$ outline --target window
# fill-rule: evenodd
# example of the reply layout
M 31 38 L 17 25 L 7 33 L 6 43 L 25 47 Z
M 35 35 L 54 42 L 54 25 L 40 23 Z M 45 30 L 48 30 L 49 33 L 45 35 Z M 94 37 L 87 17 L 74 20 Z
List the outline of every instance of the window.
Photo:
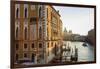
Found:
M 20 14 L 20 4 L 15 4 L 15 17 L 16 19 L 19 18 Z
M 36 24 L 37 19 L 35 18 L 37 17 L 31 17 L 30 20 L 30 25 Z
M 18 26 L 16 29 L 16 38 L 18 38 Z
M 24 55 L 25 59 L 27 56 L 27 54 L 25 52 Z
M 57 55 L 57 45 L 55 43 L 55 55 Z
M 49 50 L 48 52 L 48 57 L 49 55 Z
M 48 17 L 48 7 L 47 9 L 47 19 Z
M 42 44 L 40 42 L 39 44 L 39 48 L 42 48 Z
M 18 18 L 19 12 L 19 8 L 17 8 L 16 13 L 16 18 Z
M 18 50 L 19 46 L 20 45 L 16 44 L 16 50 Z
M 32 43 L 32 48 L 34 48 L 34 43 Z
M 49 47 L 49 41 L 48 43 L 48 49 Z
M 25 8 L 25 15 L 24 13 L 26 19 L 27 17 L 27 8 Z
M 41 18 L 41 6 L 39 9 L 39 18 Z
M 26 41 L 27 38 L 27 29 L 26 27 L 24 31 L 25 39 Z
M 18 54 L 16 54 L 16 61 L 18 61 Z
M 27 48 L 27 44 L 24 44 L 24 48 L 26 49 Z
M 48 27 L 47 28 L 47 38 L 49 41 L 49 36 L 48 38 L 49 34 Z
M 53 41 L 51 44 L 53 48 Z
M 51 14 L 51 22 L 52 20 L 52 12 Z
M 36 54 L 32 53 L 32 59 L 31 57 L 33 63 L 35 60 L 35 55 Z
M 40 26 L 39 31 L 39 37 L 41 40 L 42 36 L 42 30 Z

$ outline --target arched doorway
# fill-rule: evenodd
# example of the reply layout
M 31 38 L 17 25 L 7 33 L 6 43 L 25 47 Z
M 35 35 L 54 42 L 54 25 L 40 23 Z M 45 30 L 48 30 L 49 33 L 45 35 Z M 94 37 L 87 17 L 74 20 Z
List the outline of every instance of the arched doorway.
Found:
M 32 57 L 31 58 L 32 62 L 35 62 L 35 54 L 32 53 Z

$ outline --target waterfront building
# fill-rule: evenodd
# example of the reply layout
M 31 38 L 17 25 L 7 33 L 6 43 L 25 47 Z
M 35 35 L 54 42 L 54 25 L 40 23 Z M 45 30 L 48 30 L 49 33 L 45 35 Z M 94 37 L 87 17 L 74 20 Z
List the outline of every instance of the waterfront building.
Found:
M 88 35 L 87 36 L 88 42 L 92 44 L 93 45 L 95 45 L 95 33 L 94 29 L 90 29 L 92 30 L 88 31 Z
M 29 60 L 35 63 L 35 64 L 39 64 L 48 63 L 56 56 L 59 55 L 62 43 L 62 20 L 59 18 L 61 17 L 59 13 L 59 11 L 55 10 L 55 8 L 53 6 L 49 5 L 41 5 L 25 4 L 15 4 L 15 15 L 14 13 L 15 17 L 14 21 L 15 23 L 14 30 L 15 35 L 14 40 L 15 38 L 14 43 L 14 62 L 17 62 L 21 60 Z

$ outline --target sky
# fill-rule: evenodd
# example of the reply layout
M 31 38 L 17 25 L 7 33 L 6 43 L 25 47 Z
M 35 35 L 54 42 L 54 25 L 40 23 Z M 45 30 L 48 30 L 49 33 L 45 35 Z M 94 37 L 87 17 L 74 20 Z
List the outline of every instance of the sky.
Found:
M 68 31 L 71 30 L 72 30 L 73 33 L 83 35 L 87 35 L 89 30 L 93 29 L 94 27 L 94 8 L 86 8 L 80 7 L 82 8 L 78 7 L 71 7 L 59 6 L 55 6 L 53 7 L 57 10 L 59 10 L 59 14 L 61 15 L 61 19 L 63 23 L 63 31 L 65 27 Z

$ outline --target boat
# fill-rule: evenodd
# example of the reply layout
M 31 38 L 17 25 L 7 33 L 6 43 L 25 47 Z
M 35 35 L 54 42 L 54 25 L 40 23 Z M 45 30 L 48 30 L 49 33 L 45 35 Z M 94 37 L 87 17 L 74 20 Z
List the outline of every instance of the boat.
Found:
M 75 45 L 75 53 L 73 54 L 71 54 L 71 58 L 69 59 L 72 61 L 78 61 L 78 47 L 77 49 Z M 73 49 L 72 50 L 73 52 Z
M 81 45 L 86 46 L 87 46 L 87 44 L 85 42 Z

